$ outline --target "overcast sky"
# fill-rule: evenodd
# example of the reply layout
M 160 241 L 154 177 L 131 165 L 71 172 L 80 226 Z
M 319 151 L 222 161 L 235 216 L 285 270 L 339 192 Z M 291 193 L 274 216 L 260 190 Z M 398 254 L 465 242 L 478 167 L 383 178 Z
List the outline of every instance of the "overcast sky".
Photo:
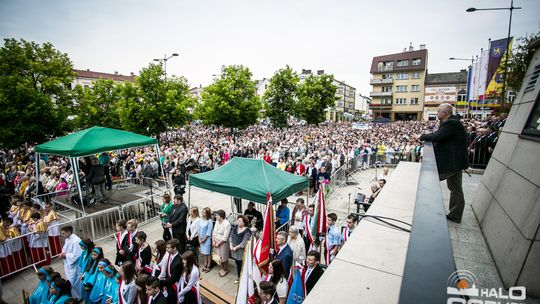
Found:
M 222 65 L 241 64 L 250 68 L 255 79 L 268 78 L 278 69 L 288 64 L 298 71 L 302 69 L 322 69 L 357 88 L 357 93 L 366 94 L 370 91 L 369 72 L 371 61 L 374 56 L 399 52 L 411 43 L 417 49 L 420 44 L 426 44 L 429 58 L 428 66 L 429 72 L 445 72 L 458 71 L 469 64 L 464 61 L 448 61 L 449 57 L 470 57 L 488 46 L 488 38 L 497 39 L 506 37 L 508 26 L 508 11 L 465 12 L 465 8 L 508 7 L 511 0 L 334 0 L 330 1 L 300 0 L 231 0 L 212 1 L 208 0 L 188 1 L 142 0 L 120 1 L 0 0 L 0 38 L 22 38 L 40 43 L 51 42 L 58 49 L 69 54 L 75 68 L 106 72 L 117 71 L 122 74 L 137 73 L 153 59 L 176 52 L 181 55 L 168 61 L 167 73 L 186 76 L 191 86 L 207 85 L 212 82 L 212 74 L 218 74 Z M 538 32 L 540 28 L 540 0 L 515 0 L 515 5 L 524 8 L 514 12 L 512 35 L 519 36 Z

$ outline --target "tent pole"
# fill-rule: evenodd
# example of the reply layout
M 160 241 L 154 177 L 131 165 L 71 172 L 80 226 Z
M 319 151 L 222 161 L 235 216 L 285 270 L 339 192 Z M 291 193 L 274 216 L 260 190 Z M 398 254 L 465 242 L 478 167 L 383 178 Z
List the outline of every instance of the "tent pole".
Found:
M 189 210 L 191 209 L 190 204 L 190 199 L 191 187 L 189 184 L 188 189 L 188 210 Z
M 231 209 L 233 216 L 233 218 L 236 217 L 236 212 L 234 206 L 234 200 L 232 196 L 230 196 L 231 200 Z
M 36 198 L 39 194 L 39 182 L 40 166 L 39 168 L 40 160 L 40 155 L 39 153 L 35 153 L 36 158 L 35 169 L 36 189 L 35 187 Z
M 161 155 L 159 145 L 159 143 L 155 144 L 155 145 L 157 156 L 158 159 L 157 159 L 159 166 L 162 169 L 160 170 L 163 178 L 165 182 L 165 185 L 167 189 L 169 188 L 168 185 L 168 180 L 166 176 L 165 177 L 165 172 L 163 166 L 163 165 L 161 162 Z
M 84 202 L 82 192 L 79 175 L 79 168 L 78 161 L 79 163 L 78 157 L 74 157 L 76 158 L 69 158 L 72 159 L 74 171 L 74 175 L 76 180 L 76 184 L 80 200 L 81 204 L 81 207 L 83 212 L 83 216 L 86 216 L 86 214 L 84 206 Z

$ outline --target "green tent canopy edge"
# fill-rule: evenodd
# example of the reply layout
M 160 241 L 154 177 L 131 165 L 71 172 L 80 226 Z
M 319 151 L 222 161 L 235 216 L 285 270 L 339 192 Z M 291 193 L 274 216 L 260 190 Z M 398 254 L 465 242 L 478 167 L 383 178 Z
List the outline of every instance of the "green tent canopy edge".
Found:
M 122 130 L 95 126 L 90 128 L 58 138 L 36 146 L 34 152 L 42 154 L 50 154 L 59 155 L 67 157 L 80 157 L 110 151 L 134 147 L 154 145 L 158 143 L 157 139 L 150 137 Z
M 211 171 L 197 174 L 191 174 L 189 177 L 189 185 L 216 192 L 264 204 L 266 203 L 266 192 L 271 193 L 273 203 L 275 204 L 299 191 L 305 190 L 308 186 L 308 181 L 306 176 L 299 176 L 281 170 L 269 164 L 265 161 L 261 159 L 254 159 L 235 157 L 223 166 Z

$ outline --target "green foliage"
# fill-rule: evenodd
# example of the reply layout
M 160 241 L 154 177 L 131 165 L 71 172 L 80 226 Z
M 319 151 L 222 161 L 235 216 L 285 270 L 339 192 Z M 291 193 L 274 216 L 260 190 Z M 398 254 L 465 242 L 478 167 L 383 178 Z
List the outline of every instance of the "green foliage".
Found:
M 134 84 L 127 82 L 120 87 L 121 97 L 118 108 L 120 122 L 123 128 L 130 131 L 147 135 L 156 135 L 167 130 L 168 128 L 181 126 L 191 119 L 187 109 L 193 105 L 193 100 L 189 95 L 189 88 L 186 79 L 181 77 L 170 77 L 165 80 L 163 70 L 161 65 L 150 64 L 147 68 L 142 69 Z
M 299 79 L 298 75 L 288 65 L 283 69 L 278 70 L 270 80 L 269 86 L 263 97 L 265 104 L 265 112 L 267 117 L 269 117 L 274 127 L 282 128 L 288 126 L 287 121 L 290 114 L 291 116 L 297 99 L 297 94 Z
M 302 118 L 309 124 L 318 124 L 326 120 L 324 112 L 328 107 L 332 107 L 337 99 L 335 95 L 337 88 L 333 83 L 333 75 L 321 75 L 319 76 L 311 76 L 305 79 L 303 83 L 300 84 L 298 91 L 298 101 L 296 104 L 295 111 L 298 117 Z
M 261 106 L 259 99 L 256 95 L 255 81 L 251 80 L 252 74 L 249 69 L 240 65 L 232 65 L 222 68 L 221 75 L 214 83 L 203 90 L 202 97 L 202 103 L 197 106 L 195 110 L 196 116 L 206 124 L 221 125 L 219 126 L 230 127 L 244 128 L 256 122 Z
M 68 88 L 73 79 L 72 64 L 67 54 L 57 51 L 51 43 L 40 44 L 23 40 L 5 39 L 4 45 L 0 50 L 0 121 L 2 121 L 2 128 L 0 128 L 0 146 L 11 148 L 19 147 L 25 143 L 43 143 L 53 136 L 61 135 L 69 128 L 68 110 L 71 100 Z
M 122 97 L 120 87 L 115 84 L 113 80 L 107 79 L 99 79 L 92 83 L 92 88 L 82 88 L 79 84 L 74 88 L 72 92 L 73 99 L 76 104 L 74 115 L 76 113 L 75 124 L 78 128 L 83 129 L 91 127 L 95 125 L 117 129 L 121 128 L 118 110 L 118 104 Z
M 508 59 L 508 69 L 509 73 L 508 75 L 507 84 L 508 88 L 512 89 L 517 93 L 521 88 L 522 82 L 525 76 L 528 67 L 534 55 L 535 50 L 528 47 L 534 41 L 540 38 L 540 32 L 527 36 L 518 38 L 514 40 L 512 48 L 513 48 L 512 56 Z M 505 62 L 501 63 L 501 68 L 504 69 L 504 63 Z

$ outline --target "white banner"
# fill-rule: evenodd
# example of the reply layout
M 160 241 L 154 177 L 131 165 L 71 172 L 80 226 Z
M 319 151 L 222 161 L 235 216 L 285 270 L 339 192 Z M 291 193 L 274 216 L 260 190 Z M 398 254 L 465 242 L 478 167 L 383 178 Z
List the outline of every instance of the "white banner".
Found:
M 363 123 L 352 123 L 352 128 L 355 129 L 362 130 L 366 130 L 371 129 L 371 125 L 370 127 L 369 124 Z
M 441 103 L 446 102 L 453 102 L 457 101 L 457 88 L 450 86 L 440 86 L 436 87 L 425 87 L 425 97 L 424 102 L 437 102 Z

